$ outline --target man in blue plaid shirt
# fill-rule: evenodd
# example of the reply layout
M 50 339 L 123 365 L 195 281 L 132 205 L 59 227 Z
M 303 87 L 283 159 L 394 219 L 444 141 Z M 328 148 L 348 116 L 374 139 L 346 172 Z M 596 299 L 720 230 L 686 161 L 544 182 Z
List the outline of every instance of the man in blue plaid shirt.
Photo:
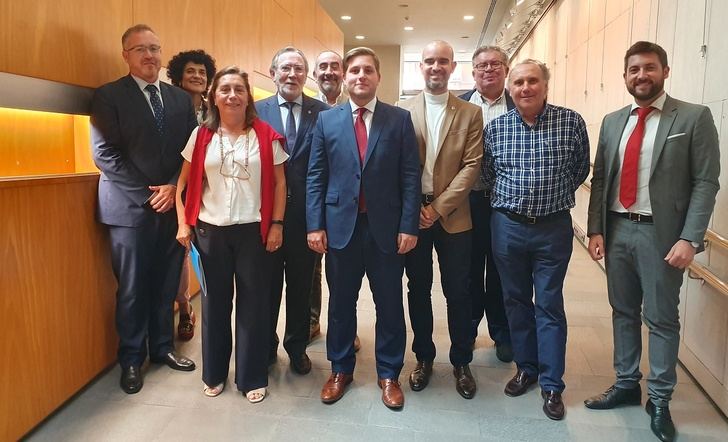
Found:
M 509 77 L 509 89 L 516 108 L 490 122 L 484 130 L 484 153 L 483 170 L 487 188 L 492 188 L 491 205 L 494 210 L 491 220 L 492 242 L 495 262 L 501 276 L 506 312 L 510 327 L 517 372 L 504 388 L 508 396 L 520 396 L 539 380 L 544 400 L 543 410 L 550 419 L 561 420 L 565 412 L 561 394 L 565 387 L 563 380 L 567 329 L 563 300 L 563 283 L 572 251 L 572 228 L 570 210 L 575 204 L 575 191 L 589 173 L 589 142 L 585 124 L 581 116 L 572 110 L 546 103 L 550 70 L 537 60 L 525 60 L 513 67 Z

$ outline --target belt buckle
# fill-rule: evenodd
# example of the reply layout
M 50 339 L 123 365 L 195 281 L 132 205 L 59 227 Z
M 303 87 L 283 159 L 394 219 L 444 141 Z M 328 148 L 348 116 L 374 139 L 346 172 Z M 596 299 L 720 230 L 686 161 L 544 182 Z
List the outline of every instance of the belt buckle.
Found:
M 528 216 L 524 216 L 524 218 L 527 224 L 536 224 L 537 220 L 537 217 Z
M 631 222 L 635 222 L 637 223 L 641 222 L 641 215 L 638 213 L 628 212 L 628 218 Z

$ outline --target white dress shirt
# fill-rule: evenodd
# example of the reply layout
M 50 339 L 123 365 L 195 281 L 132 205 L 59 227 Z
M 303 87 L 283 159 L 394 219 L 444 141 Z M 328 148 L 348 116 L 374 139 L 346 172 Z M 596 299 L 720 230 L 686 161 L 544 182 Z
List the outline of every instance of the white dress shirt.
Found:
M 433 176 L 435 163 L 438 155 L 440 135 L 444 119 L 448 99 L 450 95 L 448 91 L 439 95 L 434 95 L 424 92 L 426 117 L 427 134 L 426 147 L 426 159 L 421 180 L 423 194 L 433 194 Z
M 623 131 L 619 147 L 619 160 L 617 174 L 619 180 L 615 180 L 617 187 L 613 193 L 614 198 L 610 206 L 610 211 L 623 212 L 631 212 L 643 215 L 652 215 L 651 205 L 649 193 L 649 182 L 652 159 L 656 134 L 666 97 L 665 92 L 649 105 L 655 109 L 645 118 L 645 130 L 639 157 L 636 202 L 627 210 L 619 200 L 619 194 L 621 182 L 621 172 L 626 146 L 629 138 L 636 126 L 638 118 L 636 110 L 639 106 L 633 102 L 630 116 Z
M 150 93 L 145 89 L 149 84 L 156 86 L 158 92 L 158 96 L 163 107 L 164 107 L 161 91 L 160 85 L 160 81 L 158 78 L 154 83 L 149 83 L 144 80 L 133 75 L 131 76 L 134 80 L 142 92 L 153 114 L 154 112 L 150 99 Z
M 367 133 L 367 138 L 368 138 L 372 122 L 373 116 L 377 101 L 376 97 L 369 102 L 364 106 L 368 111 L 364 114 L 363 118 L 365 125 Z M 359 106 L 354 103 L 353 101 L 349 100 L 350 105 L 352 110 L 352 116 L 354 123 L 358 115 Z
M 300 127 L 300 123 L 302 111 L 302 94 L 297 99 L 292 101 L 297 104 L 293 106 L 293 112 L 295 123 L 296 133 L 298 133 L 298 128 Z M 289 111 L 287 106 L 283 106 L 282 104 L 287 102 L 280 94 L 276 94 L 278 101 L 280 114 L 284 132 L 286 127 L 288 115 Z M 285 136 L 285 134 L 280 134 Z
M 207 148 L 205 160 L 201 205 L 198 217 L 202 221 L 213 225 L 222 226 L 251 223 L 261 221 L 260 209 L 261 205 L 261 169 L 259 144 L 255 131 L 251 129 L 247 133 L 240 136 L 232 144 L 226 135 L 221 138 L 218 133 L 214 134 Z M 280 141 L 273 141 L 273 165 L 281 164 L 288 159 L 288 155 L 282 147 Z M 191 162 L 198 129 L 195 127 L 182 153 L 184 159 Z M 248 160 L 247 174 L 244 167 L 246 155 Z M 240 179 L 246 175 L 249 179 Z

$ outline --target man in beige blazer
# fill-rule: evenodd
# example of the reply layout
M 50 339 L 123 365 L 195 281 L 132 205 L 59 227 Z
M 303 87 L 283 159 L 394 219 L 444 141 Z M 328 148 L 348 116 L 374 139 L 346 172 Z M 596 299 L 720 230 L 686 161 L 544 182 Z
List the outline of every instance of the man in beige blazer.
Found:
M 418 362 L 409 379 L 412 390 L 419 391 L 426 387 L 430 378 L 436 351 L 432 338 L 433 328 L 431 289 L 433 280 L 432 249 L 437 251 L 443 289 L 447 302 L 448 327 L 451 341 L 449 357 L 453 365 L 457 392 L 466 399 L 472 398 L 476 391 L 476 385 L 468 365 L 472 359 L 472 339 L 470 333 L 472 302 L 469 293 L 469 276 L 472 226 L 469 203 L 469 192 L 480 175 L 480 164 L 483 152 L 482 137 L 482 112 L 479 107 L 459 99 L 448 91 L 448 80 L 456 65 L 452 46 L 442 41 L 435 41 L 425 46 L 420 66 L 425 82 L 425 90 L 413 98 L 398 105 L 410 111 L 417 136 L 422 174 L 422 204 L 420 215 L 418 245 L 406 256 L 406 272 L 408 279 L 408 299 L 410 319 L 414 334 L 413 349 Z

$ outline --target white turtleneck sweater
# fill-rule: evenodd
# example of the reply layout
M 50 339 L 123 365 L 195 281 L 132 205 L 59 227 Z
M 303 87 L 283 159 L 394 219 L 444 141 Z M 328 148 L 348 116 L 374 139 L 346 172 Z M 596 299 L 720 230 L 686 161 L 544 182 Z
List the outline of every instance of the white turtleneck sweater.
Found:
M 433 194 L 433 174 L 440 144 L 440 135 L 443 124 L 448 99 L 450 94 L 448 92 L 438 95 L 434 95 L 424 92 L 425 102 L 427 132 L 426 149 L 426 159 L 421 181 L 423 194 Z

